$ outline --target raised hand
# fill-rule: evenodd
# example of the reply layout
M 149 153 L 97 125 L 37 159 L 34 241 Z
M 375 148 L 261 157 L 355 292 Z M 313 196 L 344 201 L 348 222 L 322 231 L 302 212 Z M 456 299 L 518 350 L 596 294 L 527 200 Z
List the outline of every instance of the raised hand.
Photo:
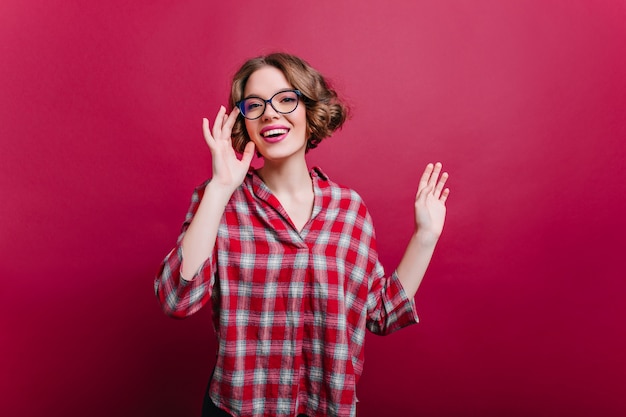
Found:
M 209 127 L 209 121 L 205 117 L 203 120 L 203 132 L 205 140 L 211 152 L 212 158 L 212 184 L 227 188 L 231 193 L 242 183 L 249 168 L 254 154 L 254 143 L 250 142 L 245 146 L 241 161 L 237 156 L 236 152 L 233 148 L 231 138 L 232 129 L 239 114 L 239 109 L 236 108 L 227 116 L 225 107 L 221 106 L 215 119 L 212 130 Z
M 443 189 L 448 178 L 448 172 L 441 173 L 442 167 L 441 163 L 432 164 L 430 162 L 426 167 L 422 176 L 419 182 L 418 190 L 415 201 L 415 217 L 417 233 L 428 239 L 433 239 L 434 243 L 438 239 L 442 232 L 445 220 L 446 212 L 446 208 L 445 204 L 449 194 L 449 188 Z

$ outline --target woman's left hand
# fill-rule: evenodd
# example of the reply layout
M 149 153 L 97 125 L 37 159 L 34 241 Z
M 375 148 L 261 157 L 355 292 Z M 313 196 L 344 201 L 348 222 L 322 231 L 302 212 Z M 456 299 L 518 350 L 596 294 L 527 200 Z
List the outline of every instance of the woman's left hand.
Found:
M 448 178 L 448 172 L 441 173 L 442 168 L 442 164 L 438 162 L 435 164 L 429 163 L 426 167 L 419 183 L 418 190 L 415 201 L 415 210 L 416 232 L 424 241 L 435 243 L 438 239 L 442 232 L 445 220 L 446 212 L 446 208 L 445 204 L 450 191 L 449 188 L 444 188 L 446 182 Z

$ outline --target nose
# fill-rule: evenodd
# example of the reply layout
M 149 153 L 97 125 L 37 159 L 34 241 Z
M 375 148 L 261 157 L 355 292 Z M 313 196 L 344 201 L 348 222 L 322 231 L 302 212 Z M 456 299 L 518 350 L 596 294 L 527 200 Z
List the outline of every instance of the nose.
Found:
M 266 103 L 264 111 L 262 115 L 262 119 L 269 119 L 274 118 L 279 116 L 279 114 L 274 108 L 269 101 Z

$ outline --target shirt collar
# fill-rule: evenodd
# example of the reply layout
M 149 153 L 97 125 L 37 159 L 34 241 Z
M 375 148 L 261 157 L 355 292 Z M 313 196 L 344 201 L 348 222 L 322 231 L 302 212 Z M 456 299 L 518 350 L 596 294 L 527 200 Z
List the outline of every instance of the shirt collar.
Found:
M 268 194 L 271 194 L 271 192 L 258 174 L 257 169 L 251 167 L 248 171 L 247 176 L 251 181 L 254 191 L 259 197 L 263 197 L 267 198 Z M 321 188 L 325 188 L 325 184 L 321 184 L 320 181 L 326 182 L 330 181 L 329 180 L 328 176 L 322 171 L 320 167 L 314 166 L 309 170 L 309 174 L 313 181 L 313 186 L 316 192 Z

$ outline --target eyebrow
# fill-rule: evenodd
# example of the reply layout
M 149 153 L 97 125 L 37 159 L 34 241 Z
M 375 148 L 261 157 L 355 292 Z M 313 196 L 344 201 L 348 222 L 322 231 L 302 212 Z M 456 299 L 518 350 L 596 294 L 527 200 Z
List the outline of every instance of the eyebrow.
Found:
M 282 92 L 297 90 L 294 88 L 284 88 L 275 92 L 270 98 Z M 250 95 L 243 97 L 242 100 L 245 100 L 251 98 L 257 98 L 265 100 L 264 99 L 264 98 L 259 95 L 254 94 L 250 94 Z

